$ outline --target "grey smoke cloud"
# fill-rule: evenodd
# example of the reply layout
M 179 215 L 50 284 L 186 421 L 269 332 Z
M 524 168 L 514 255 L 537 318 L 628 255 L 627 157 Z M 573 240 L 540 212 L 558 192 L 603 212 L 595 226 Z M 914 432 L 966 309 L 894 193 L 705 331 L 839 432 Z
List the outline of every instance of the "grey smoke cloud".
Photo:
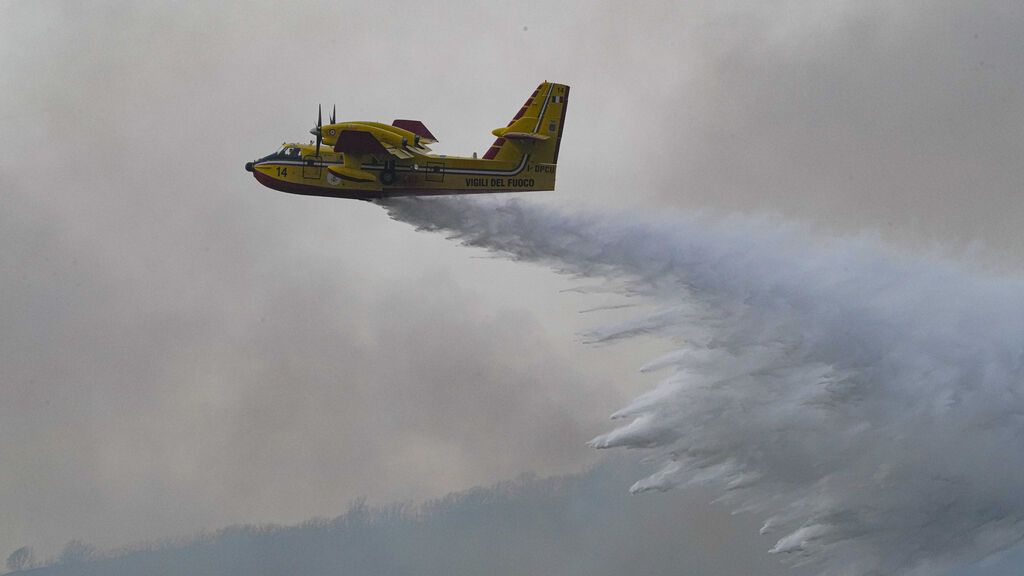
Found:
M 602 431 L 604 417 L 647 386 L 629 371 L 650 358 L 650 343 L 627 340 L 617 347 L 587 348 L 573 337 L 596 321 L 576 311 L 603 304 L 565 290 L 579 285 L 538 268 L 467 257 L 465 251 L 390 223 L 372 206 L 284 196 L 258 188 L 240 166 L 285 140 L 305 139 L 318 102 L 338 104 L 341 117 L 386 120 L 393 115 L 421 118 L 443 141 L 438 151 L 463 154 L 481 150 L 541 78 L 574 86 L 556 202 L 716 211 L 775 211 L 811 222 L 824 232 L 872 229 L 905 246 L 985 244 L 971 259 L 1019 268 L 1019 135 L 1014 120 L 1021 105 L 1017 4 L 844 2 L 565 3 L 475 4 L 244 3 L 5 2 L 0 11 L 0 243 L 0 363 L 3 367 L 0 415 L 0 551 L 30 544 L 46 555 L 74 537 L 106 546 L 249 521 L 291 522 L 340 510 L 361 494 L 375 501 L 428 497 L 533 470 L 543 474 L 576 470 L 597 458 L 582 443 Z M 467 369 L 455 370 L 438 334 L 467 350 Z M 495 413 L 499 400 L 524 411 Z M 558 379 L 557 389 L 529 384 Z
M 608 408 L 624 398 L 610 370 L 590 381 L 569 362 L 574 355 L 603 355 L 578 349 L 572 338 L 579 322 L 572 294 L 559 294 L 567 284 L 539 270 L 524 274 L 497 260 L 466 262 L 465 255 L 397 229 L 374 207 L 273 194 L 254 183 L 241 164 L 286 139 L 304 138 L 318 99 L 335 98 L 353 117 L 422 112 L 424 98 L 325 81 L 323 62 L 304 60 L 310 13 L 263 6 L 211 7 L 205 5 L 4 4 L 4 86 L 4 124 L 15 135 L 1 145 L 2 329 L 3 401 L 0 411 L 0 450 L 9 464 L 0 473 L 3 499 L 0 545 L 11 550 L 29 543 L 45 556 L 75 537 L 103 547 L 179 535 L 236 522 L 291 521 L 336 512 L 361 495 L 374 502 L 432 497 L 532 470 L 542 474 L 573 471 L 597 459 L 584 446 Z M 344 33 L 336 48 L 352 48 L 368 70 L 377 56 L 360 36 L 355 8 L 332 5 Z M 479 107 L 490 116 L 473 129 L 484 147 L 491 121 L 500 124 L 536 81 L 510 83 L 508 102 Z M 539 389 L 535 383 L 560 371 L 563 387 Z M 592 406 L 583 408 L 573 394 L 585 390 Z M 464 131 L 450 118 L 451 135 Z
M 1020 4 L 998 2 L 972 6 L 954 2 L 727 3 L 688 12 L 676 46 L 683 55 L 675 90 L 653 90 L 666 100 L 647 124 L 652 142 L 673 142 L 651 160 L 672 166 L 669 170 L 645 163 L 655 204 L 711 208 L 719 212 L 770 212 L 790 215 L 830 231 L 854 233 L 871 228 L 890 241 L 918 249 L 965 250 L 979 263 L 1020 268 L 1018 221 L 1023 209 L 1016 192 L 1022 175 L 1014 160 L 1022 153 L 1018 116 L 1024 92 L 1016 30 L 1024 18 Z

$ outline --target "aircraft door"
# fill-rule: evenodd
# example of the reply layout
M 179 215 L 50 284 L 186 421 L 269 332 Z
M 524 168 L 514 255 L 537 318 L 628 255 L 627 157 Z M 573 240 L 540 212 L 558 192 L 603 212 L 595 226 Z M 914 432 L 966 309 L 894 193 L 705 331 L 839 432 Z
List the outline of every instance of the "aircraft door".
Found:
M 322 175 L 323 165 L 322 156 L 312 156 L 306 158 L 303 164 L 302 174 L 304 179 L 314 179 L 319 180 Z

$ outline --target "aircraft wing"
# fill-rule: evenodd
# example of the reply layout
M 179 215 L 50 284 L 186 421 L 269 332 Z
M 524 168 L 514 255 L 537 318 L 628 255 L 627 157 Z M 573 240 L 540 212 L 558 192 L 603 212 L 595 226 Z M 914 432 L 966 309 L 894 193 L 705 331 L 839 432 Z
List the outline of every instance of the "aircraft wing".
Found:
M 392 126 L 409 131 L 420 137 L 420 142 L 427 144 L 436 143 L 437 139 L 421 121 L 404 119 L 397 119 L 393 121 Z
M 334 147 L 334 151 L 359 156 L 365 156 L 389 154 L 401 159 L 413 158 L 413 154 L 379 140 L 369 131 L 347 129 L 340 132 Z

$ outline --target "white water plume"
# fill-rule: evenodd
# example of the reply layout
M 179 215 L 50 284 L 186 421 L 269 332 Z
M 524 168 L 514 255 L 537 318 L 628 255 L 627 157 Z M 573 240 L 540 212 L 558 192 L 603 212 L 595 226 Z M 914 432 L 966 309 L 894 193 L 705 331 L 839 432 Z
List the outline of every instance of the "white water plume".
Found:
M 929 574 L 1012 547 L 1024 537 L 1024 404 L 1020 384 L 1024 366 L 1024 281 L 972 273 L 942 259 L 899 257 L 864 239 L 819 240 L 799 229 L 741 217 L 715 221 L 698 218 L 573 214 L 519 200 L 449 198 L 388 200 L 382 203 L 394 218 L 515 259 L 543 263 L 570 274 L 610 280 L 609 286 L 645 296 L 662 307 L 659 312 L 593 331 L 590 340 L 605 341 L 641 334 L 663 335 L 679 345 L 677 350 L 650 361 L 642 370 L 665 374 L 662 382 L 612 416 L 624 424 L 591 441 L 596 448 L 643 448 L 661 467 L 634 485 L 632 491 L 661 490 L 697 482 L 717 486 L 730 506 L 767 517 L 762 530 L 777 540 L 771 551 L 795 562 L 816 562 L 828 574 Z

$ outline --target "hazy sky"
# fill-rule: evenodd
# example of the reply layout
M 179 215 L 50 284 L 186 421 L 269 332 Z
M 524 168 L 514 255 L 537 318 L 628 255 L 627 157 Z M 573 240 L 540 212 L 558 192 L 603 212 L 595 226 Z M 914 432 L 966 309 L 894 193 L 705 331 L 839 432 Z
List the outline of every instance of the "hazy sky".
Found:
M 565 291 L 586 284 L 533 266 L 492 259 L 388 219 L 380 208 L 362 203 L 285 195 L 260 187 L 241 166 L 286 141 L 306 140 L 319 103 L 338 105 L 339 119 L 419 118 L 440 138 L 439 153 L 481 153 L 538 82 L 547 79 L 573 86 L 554 202 L 654 209 L 767 212 L 804 220 L 828 233 L 872 232 L 912 250 L 930 247 L 961 251 L 974 263 L 1021 270 L 1021 184 L 1024 7 L 1015 2 L 858 2 L 814 2 L 311 3 L 5 2 L 0 5 L 0 151 L 0 456 L 0 552 L 28 543 L 47 553 L 76 536 L 104 546 L 175 536 L 235 522 L 290 521 L 342 512 L 351 499 L 420 499 L 533 471 L 542 474 L 576 471 L 598 458 L 583 442 L 607 429 L 606 416 L 651 383 L 634 370 L 665 344 L 654 341 L 600 349 L 581 344 L 576 334 L 610 316 L 578 313 L 607 300 Z

